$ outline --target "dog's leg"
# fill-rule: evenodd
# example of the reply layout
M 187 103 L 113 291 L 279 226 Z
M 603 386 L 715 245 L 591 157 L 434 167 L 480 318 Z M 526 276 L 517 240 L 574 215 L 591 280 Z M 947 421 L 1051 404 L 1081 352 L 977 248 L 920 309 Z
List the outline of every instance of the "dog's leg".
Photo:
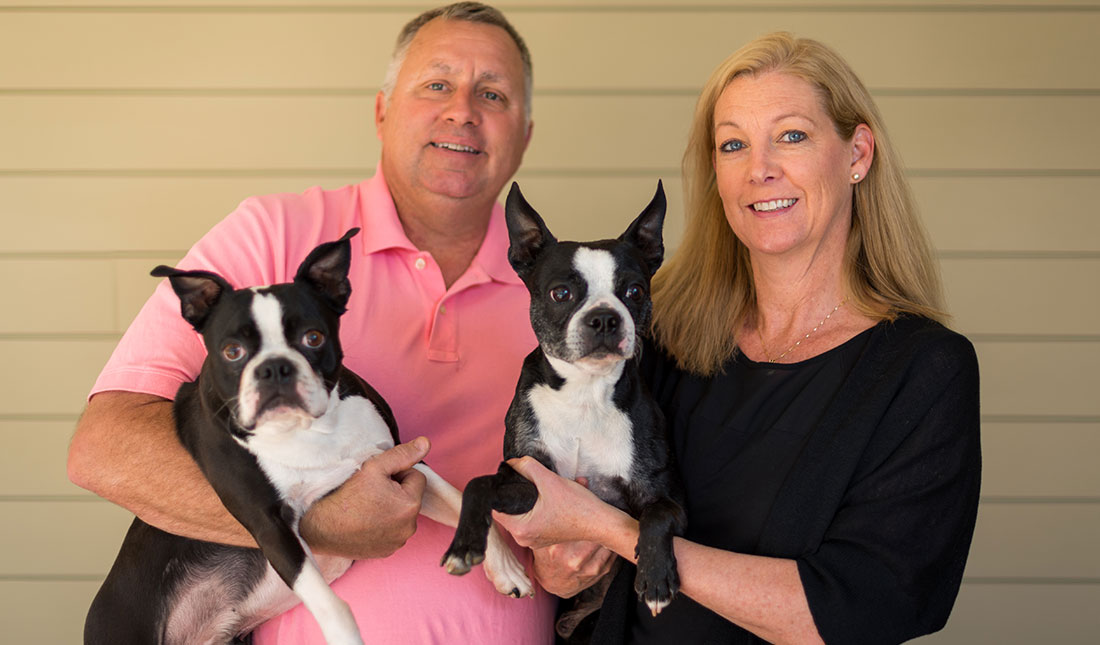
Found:
M 673 548 L 673 535 L 682 535 L 686 525 L 685 515 L 681 506 L 668 497 L 662 497 L 643 508 L 639 517 L 639 540 L 636 546 L 637 570 L 634 586 L 640 600 L 645 602 L 655 617 L 667 605 L 679 590 L 679 580 Z
M 492 520 L 491 511 L 496 510 L 511 514 L 521 514 L 531 509 L 537 499 L 537 490 L 534 485 L 520 475 L 506 463 L 502 463 L 496 474 L 478 477 L 470 481 L 462 495 L 461 510 L 454 538 L 441 563 L 448 572 L 457 575 L 465 574 L 473 566 L 481 562 L 486 555 Z
M 317 621 L 328 645 L 340 644 L 359 645 L 363 643 L 357 625 L 349 607 L 331 588 L 326 582 L 324 577 L 307 550 L 307 557 L 299 573 L 292 586 L 293 591 L 298 595 Z
M 298 533 L 296 520 L 290 521 L 293 514 L 289 507 L 284 506 L 280 515 L 267 515 L 268 521 L 259 526 L 248 526 L 265 556 L 279 575 L 302 601 L 317 621 L 328 645 L 362 645 L 362 640 L 356 623 L 348 605 L 330 588 L 316 563 L 308 546 Z
M 533 596 L 534 588 L 514 554 L 504 541 L 495 525 L 490 522 L 485 550 L 484 568 L 486 575 L 500 593 L 516 597 Z M 447 526 L 458 527 L 463 498 L 460 492 L 425 464 L 418 464 L 413 467 L 422 472 L 428 480 L 421 508 L 422 514 Z M 454 573 L 449 567 L 448 572 Z

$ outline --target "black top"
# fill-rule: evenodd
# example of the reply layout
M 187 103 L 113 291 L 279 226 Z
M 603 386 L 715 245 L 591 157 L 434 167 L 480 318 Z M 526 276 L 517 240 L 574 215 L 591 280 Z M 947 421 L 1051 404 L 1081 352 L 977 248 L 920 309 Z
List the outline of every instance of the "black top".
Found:
M 826 643 L 896 643 L 942 628 L 957 593 L 975 522 L 980 474 L 977 361 L 969 341 L 933 322 L 912 317 L 882 323 L 829 352 L 796 364 L 757 363 L 738 355 L 715 377 L 701 378 L 676 369 L 674 361 L 649 345 L 643 362 L 654 392 L 668 420 L 670 437 L 685 487 L 689 541 L 737 552 L 795 559 L 815 622 Z M 632 592 L 634 568 L 627 566 L 615 580 L 600 615 L 592 643 L 760 643 L 759 639 L 681 594 L 654 620 Z

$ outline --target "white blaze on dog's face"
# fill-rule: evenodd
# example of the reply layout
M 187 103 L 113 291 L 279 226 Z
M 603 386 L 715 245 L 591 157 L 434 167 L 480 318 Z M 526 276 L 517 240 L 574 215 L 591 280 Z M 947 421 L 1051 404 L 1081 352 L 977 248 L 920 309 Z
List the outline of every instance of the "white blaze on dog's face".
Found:
M 616 294 L 616 279 L 619 274 L 615 257 L 608 251 L 581 247 L 576 250 L 573 260 L 573 267 L 586 287 L 585 297 L 571 317 L 566 330 L 565 353 L 561 358 L 585 367 L 601 371 L 633 355 L 635 340 L 635 324 L 631 313 Z
M 250 313 L 259 337 L 258 349 L 245 366 L 241 375 L 237 412 L 238 422 L 243 428 L 251 429 L 261 422 L 284 420 L 289 430 L 324 414 L 328 403 L 328 395 L 323 379 L 300 352 L 288 344 L 284 321 L 286 317 L 282 303 L 275 295 L 254 287 Z

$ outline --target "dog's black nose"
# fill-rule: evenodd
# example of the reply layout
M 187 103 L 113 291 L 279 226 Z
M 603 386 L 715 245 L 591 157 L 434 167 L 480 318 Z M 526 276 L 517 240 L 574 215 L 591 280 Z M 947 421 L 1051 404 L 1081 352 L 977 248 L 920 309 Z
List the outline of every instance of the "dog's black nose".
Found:
M 296 367 L 288 359 L 282 358 L 272 358 L 257 366 L 254 374 L 258 382 L 279 385 L 290 383 L 296 376 Z
M 611 334 L 617 332 L 621 322 L 619 314 L 609 309 L 602 309 L 592 312 L 587 318 L 586 323 L 593 333 L 598 334 Z

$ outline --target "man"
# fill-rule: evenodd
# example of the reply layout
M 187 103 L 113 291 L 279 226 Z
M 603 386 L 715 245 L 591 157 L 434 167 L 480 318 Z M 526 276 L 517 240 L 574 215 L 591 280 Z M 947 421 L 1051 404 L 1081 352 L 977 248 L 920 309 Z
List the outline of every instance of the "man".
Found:
M 360 559 L 333 587 L 350 603 L 367 642 L 536 643 L 552 641 L 553 599 L 541 591 L 533 600 L 500 596 L 481 574 L 455 578 L 438 566 L 453 530 L 417 516 L 425 480 L 410 467 L 425 456 L 431 439 L 431 467 L 461 489 L 474 476 L 493 471 L 500 459 L 503 419 L 522 360 L 536 342 L 526 322 L 527 292 L 506 262 L 507 235 L 496 197 L 518 167 L 530 137 L 531 70 L 526 45 L 497 10 L 475 3 L 461 3 L 423 13 L 403 29 L 374 113 L 383 154 L 375 178 L 343 189 L 249 198 L 193 248 L 178 266 L 214 270 L 238 286 L 288 281 L 308 250 L 358 225 L 364 231 L 352 240 L 352 298 L 341 326 L 346 365 L 370 381 L 392 405 L 406 443 L 373 458 L 344 486 L 317 504 L 302 520 L 302 533 L 315 551 Z M 163 283 L 131 326 L 98 381 L 71 443 L 69 478 L 168 531 L 205 540 L 253 546 L 252 539 L 224 508 L 174 436 L 169 402 L 180 382 L 193 379 L 204 356 L 200 339 L 181 318 L 176 297 Z M 253 636 L 257 643 L 323 643 L 314 621 L 301 606 L 259 628 Z

